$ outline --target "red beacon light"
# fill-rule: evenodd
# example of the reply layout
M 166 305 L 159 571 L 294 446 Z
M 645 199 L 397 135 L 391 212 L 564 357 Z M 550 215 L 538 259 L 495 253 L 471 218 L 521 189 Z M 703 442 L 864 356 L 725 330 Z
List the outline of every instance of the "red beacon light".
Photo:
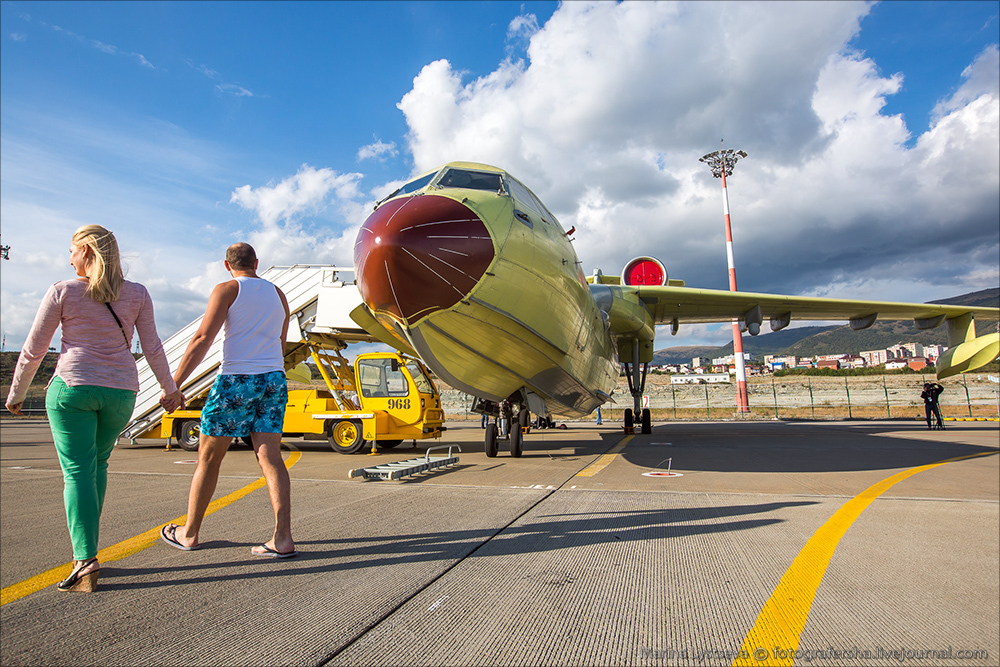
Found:
M 662 286 L 668 284 L 668 272 L 661 262 L 651 257 L 637 257 L 626 264 L 621 277 L 622 284 L 633 286 Z

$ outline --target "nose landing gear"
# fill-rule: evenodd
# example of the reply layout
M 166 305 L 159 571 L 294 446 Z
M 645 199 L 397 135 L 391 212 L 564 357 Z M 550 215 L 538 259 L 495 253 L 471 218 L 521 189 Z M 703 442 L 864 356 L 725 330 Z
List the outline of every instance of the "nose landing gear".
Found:
M 486 426 L 484 437 L 484 450 L 487 456 L 491 458 L 496 457 L 499 449 L 499 442 L 506 439 L 509 443 L 511 456 L 515 458 L 521 457 L 523 450 L 523 441 L 524 433 L 528 426 L 530 414 L 525 404 L 509 399 L 497 403 L 477 398 L 472 407 L 473 411 L 486 415 L 489 420 Z

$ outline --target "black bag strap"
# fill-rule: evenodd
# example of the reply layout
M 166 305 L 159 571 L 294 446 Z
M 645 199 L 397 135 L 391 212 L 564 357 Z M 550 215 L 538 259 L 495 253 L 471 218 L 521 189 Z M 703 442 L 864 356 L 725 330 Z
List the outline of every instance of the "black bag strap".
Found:
M 111 313 L 120 329 L 122 333 L 126 343 L 127 348 L 130 347 L 130 342 L 126 334 L 122 323 L 117 315 L 109 303 L 105 301 L 105 304 Z

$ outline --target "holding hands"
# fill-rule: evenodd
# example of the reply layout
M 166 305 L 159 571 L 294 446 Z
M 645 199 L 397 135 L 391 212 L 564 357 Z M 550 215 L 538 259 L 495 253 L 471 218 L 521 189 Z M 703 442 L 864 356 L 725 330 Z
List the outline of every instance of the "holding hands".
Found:
M 165 393 L 161 394 L 160 403 L 166 412 L 170 413 L 177 409 L 186 407 L 186 399 L 181 391 L 179 389 L 170 394 Z

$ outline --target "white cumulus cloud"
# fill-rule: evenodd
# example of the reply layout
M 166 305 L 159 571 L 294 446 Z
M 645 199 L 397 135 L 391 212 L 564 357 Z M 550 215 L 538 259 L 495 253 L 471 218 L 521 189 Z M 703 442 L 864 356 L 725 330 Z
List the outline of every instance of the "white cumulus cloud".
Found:
M 964 71 L 953 75 L 964 83 L 936 108 L 933 128 L 914 139 L 902 116 L 884 113 L 886 99 L 900 91 L 907 72 L 883 76 L 875 62 L 850 47 L 870 6 L 855 2 L 722 3 L 632 3 L 564 2 L 542 27 L 532 26 L 530 14 L 510 23 L 510 34 L 531 33 L 524 60 L 504 59 L 491 73 L 471 79 L 445 59 L 426 64 L 398 105 L 409 127 L 407 138 L 417 173 L 452 160 L 479 161 L 509 169 L 547 203 L 566 229 L 576 226 L 575 245 L 587 274 L 596 267 L 616 274 L 630 257 L 648 253 L 663 259 L 671 274 L 692 286 L 726 288 L 727 273 L 720 183 L 697 158 L 721 145 L 749 152 L 728 182 L 740 289 L 923 301 L 997 285 L 1000 153 L 996 46 L 987 49 Z
M 364 195 L 357 187 L 362 175 L 358 173 L 341 173 L 329 168 L 318 168 L 303 164 L 297 173 L 275 184 L 257 187 L 246 185 L 236 188 L 229 201 L 253 213 L 261 223 L 246 240 L 254 246 L 263 266 L 300 263 L 329 263 L 350 267 L 353 260 L 352 248 L 357 230 L 364 218 Z M 323 215 L 329 206 L 336 210 L 340 224 L 319 226 L 304 219 Z

